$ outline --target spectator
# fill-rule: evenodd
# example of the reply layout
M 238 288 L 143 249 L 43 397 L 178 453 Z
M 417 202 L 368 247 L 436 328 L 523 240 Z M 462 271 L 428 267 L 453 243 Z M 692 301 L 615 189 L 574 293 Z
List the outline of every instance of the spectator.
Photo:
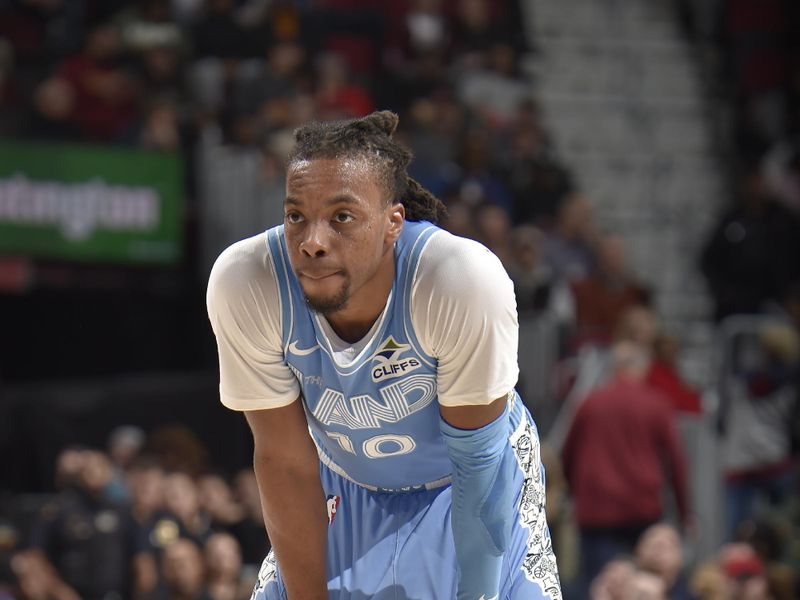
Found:
M 715 302 L 715 316 L 718 321 L 732 314 L 751 314 L 760 312 L 767 301 L 780 299 L 792 282 L 800 277 L 800 262 L 789 257 L 800 257 L 800 221 L 788 210 L 773 200 L 760 170 L 752 169 L 743 178 L 740 195 L 736 205 L 725 213 L 715 228 L 702 253 L 701 266 Z
M 766 185 L 770 193 L 779 202 L 796 215 L 800 215 L 800 148 L 795 144 L 784 142 L 776 145 L 765 157 L 762 164 Z
M 650 350 L 652 358 L 646 379 L 648 384 L 662 392 L 676 411 L 692 414 L 702 414 L 700 394 L 684 382 L 678 370 L 676 354 L 677 346 L 674 338 L 660 331 L 653 310 L 644 306 L 634 306 L 624 312 L 616 327 L 615 338 L 633 341 Z
M 243 560 L 246 565 L 260 565 L 271 546 L 267 534 L 263 519 L 260 497 L 256 479 L 252 467 L 240 471 L 236 476 L 234 482 L 234 487 L 236 499 L 245 508 L 245 518 L 232 527 L 232 532 L 241 546 Z
M 72 114 L 75 109 L 76 99 L 75 91 L 71 85 L 62 78 L 52 77 L 38 84 L 33 94 L 32 113 L 27 132 L 30 137 L 59 141 L 70 141 L 80 139 L 81 132 L 72 119 Z
M 180 532 L 180 537 L 187 537 L 201 546 L 211 534 L 208 521 L 201 509 L 197 487 L 190 475 L 185 472 L 176 471 L 166 475 L 164 483 L 164 491 L 165 507 L 170 516 L 177 520 Z
M 185 106 L 185 95 L 182 65 L 182 57 L 176 48 L 169 46 L 156 46 L 145 50 L 137 56 L 137 65 L 141 84 L 143 88 L 143 95 L 149 102 L 157 99 L 170 101 L 181 107 Z
M 514 284 L 517 301 L 517 308 L 521 315 L 529 314 L 538 315 L 548 314 L 557 320 L 562 329 L 566 329 L 571 323 L 573 316 L 573 301 L 569 287 L 555 276 L 550 266 L 543 259 L 543 234 L 533 226 L 523 225 L 515 228 L 511 234 L 512 252 L 513 260 L 507 269 Z
M 735 338 L 733 358 L 724 373 L 721 419 L 726 477 L 727 534 L 733 540 L 738 525 L 748 519 L 756 517 L 759 500 L 768 500 L 775 505 L 793 494 L 795 475 L 791 451 L 791 419 L 795 412 L 798 394 L 796 374 L 800 360 L 800 337 L 787 323 L 769 322 L 761 326 L 756 334 L 743 334 Z
M 606 563 L 619 554 L 632 552 L 636 542 L 644 531 L 663 517 L 661 490 L 667 477 L 671 480 L 681 521 L 685 525 L 689 524 L 688 500 L 685 461 L 669 406 L 661 395 L 644 384 L 648 360 L 646 351 L 631 342 L 618 342 L 612 350 L 614 374 L 610 383 L 590 393 L 576 412 L 562 450 L 564 468 L 574 501 L 581 540 L 582 571 L 585 585 L 592 581 Z
M 692 600 L 685 575 L 683 571 L 684 562 L 680 536 L 675 528 L 668 524 L 660 523 L 649 527 L 642 535 L 638 541 L 635 550 L 636 565 L 641 569 L 656 575 L 662 580 L 666 594 L 665 598 L 672 600 Z
M 548 443 L 541 443 L 541 460 L 547 475 L 545 480 L 546 508 L 547 518 L 555 553 L 558 558 L 559 575 L 562 582 L 574 579 L 578 569 L 576 552 L 577 538 L 571 507 L 568 501 L 568 487 L 559 455 Z
M 77 446 L 68 446 L 59 452 L 56 459 L 54 484 L 56 489 L 61 492 L 69 490 L 76 490 L 80 488 L 81 484 L 81 473 L 84 467 L 85 459 L 85 448 Z
M 702 400 L 699 393 L 683 380 L 678 370 L 677 357 L 678 349 L 676 339 L 662 332 L 655 341 L 653 359 L 647 377 L 647 383 L 656 389 L 660 390 L 670 401 L 674 409 L 684 414 L 699 415 L 703 413 Z
M 668 600 L 666 593 L 666 586 L 664 582 L 658 575 L 642 570 L 638 570 L 633 573 L 628 582 L 628 588 L 623 595 L 623 600 Z
M 184 45 L 183 33 L 178 25 L 170 19 L 170 0 L 143 0 L 138 2 L 136 6 L 125 9 L 118 14 L 116 20 L 119 27 L 124 45 L 129 50 L 135 52 L 144 52 L 157 48 L 178 48 Z
M 209 0 L 206 4 L 206 12 L 197 22 L 192 33 L 192 37 L 194 44 L 194 54 L 197 59 L 212 58 L 230 62 L 225 68 L 235 66 L 236 62 L 244 58 L 261 55 L 247 31 L 237 20 L 234 13 L 235 5 L 234 0 Z
M 254 114 L 265 111 L 265 107 L 290 105 L 300 94 L 307 91 L 310 86 L 305 69 L 306 57 L 306 49 L 294 40 L 273 44 L 268 51 L 266 63 L 252 79 L 244 79 L 237 81 L 233 99 L 233 107 L 236 112 L 246 114 Z M 269 130 L 275 128 L 277 124 L 270 124 Z M 284 122 L 289 117 L 283 117 Z
M 452 79 L 450 75 L 449 64 L 444 53 L 440 51 L 429 51 L 416 56 L 403 65 L 401 69 L 392 73 L 393 77 L 389 79 L 377 89 L 379 103 L 395 107 L 399 111 L 407 111 L 419 98 L 432 98 L 438 96 L 452 96 Z M 458 106 L 463 109 L 459 102 Z
M 158 553 L 167 545 L 179 537 L 180 533 L 180 527 L 178 521 L 166 512 L 164 501 L 164 486 L 165 478 L 163 469 L 156 459 L 149 456 L 141 456 L 132 462 L 127 473 L 127 480 L 130 491 L 131 509 L 133 517 L 142 528 L 152 550 Z
M 103 492 L 112 477 L 109 459 L 100 451 L 86 450 L 83 456 L 78 489 L 62 491 L 53 503 L 44 507 L 32 534 L 30 559 L 45 565 L 48 570 L 53 567 L 52 585 L 63 594 L 62 598 L 78 597 L 84 600 L 101 600 L 115 594 L 120 598 L 151 592 L 156 582 L 155 566 L 140 527 L 136 523 L 127 509 L 106 500 Z
M 441 192 L 446 188 L 455 168 L 454 159 L 457 152 L 457 141 L 463 118 L 463 111 L 451 110 L 451 104 L 445 99 L 426 96 L 415 100 L 410 107 L 410 127 L 405 131 L 406 141 L 416 158 L 412 165 L 410 175 L 424 186 Z
M 555 226 L 547 235 L 545 243 L 545 256 L 557 276 L 568 281 L 580 280 L 589 276 L 595 265 L 594 248 L 597 235 L 594 226 L 589 201 L 583 194 L 576 192 L 567 197 L 557 211 Z
M 492 163 L 489 132 L 484 129 L 476 129 L 466 133 L 461 142 L 458 159 L 458 163 L 461 170 L 450 192 L 455 194 L 459 201 L 464 202 L 469 206 L 475 208 L 483 204 L 493 204 L 499 206 L 508 212 L 512 210 L 512 201 L 504 182 L 498 175 Z
M 210 528 L 215 531 L 229 531 L 232 526 L 244 519 L 244 509 L 234 500 L 232 492 L 226 480 L 220 475 L 213 473 L 209 473 L 200 478 L 197 486 L 199 494 L 200 505 L 210 523 Z
M 109 456 L 114 467 L 122 471 L 126 470 L 139 454 L 144 446 L 145 440 L 145 434 L 138 426 L 126 425 L 115 428 L 109 436 L 108 445 Z
M 243 582 L 240 576 L 242 569 L 242 559 L 239 545 L 234 537 L 226 533 L 214 533 L 205 544 L 204 553 L 207 585 L 209 596 L 214 600 L 246 600 L 250 595 L 250 590 L 243 586 Z
M 206 471 L 208 467 L 208 451 L 195 433 L 184 425 L 171 424 L 158 427 L 150 434 L 147 447 L 148 452 L 156 457 L 166 471 L 184 471 L 194 477 Z
M 572 288 L 575 299 L 576 321 L 576 339 L 578 345 L 587 343 L 608 344 L 612 338 L 614 328 L 625 310 L 633 306 L 649 304 L 649 292 L 631 276 L 626 265 L 624 244 L 620 237 L 606 236 L 600 239 L 598 246 L 597 267 L 588 277 L 574 282 Z
M 558 210 L 572 189 L 572 184 L 568 171 L 555 159 L 549 138 L 542 124 L 538 108 L 534 102 L 526 101 L 518 104 L 515 117 L 508 127 L 497 132 L 498 144 L 498 153 L 501 158 L 501 163 L 514 203 L 513 215 L 515 223 L 532 223 L 548 229 L 553 227 Z
M 459 0 L 452 29 L 452 43 L 451 52 L 457 64 L 471 68 L 481 67 L 486 60 L 486 54 L 494 43 L 510 39 L 509 33 L 492 18 L 490 3 L 486 0 Z
M 458 93 L 460 100 L 493 128 L 505 128 L 512 123 L 519 106 L 523 103 L 530 100 L 531 94 L 530 86 L 519 78 L 516 52 L 508 42 L 494 42 L 486 54 L 486 68 L 466 70 L 459 78 Z
M 478 240 L 496 255 L 501 261 L 508 271 L 514 261 L 514 251 L 511 239 L 511 221 L 508 212 L 500 206 L 489 204 L 478 207 L 476 213 L 479 235 Z
M 408 10 L 390 34 L 391 39 L 386 50 L 384 62 L 393 75 L 409 78 L 413 77 L 414 63 L 422 57 L 433 55 L 443 56 L 446 52 L 450 42 L 450 21 L 445 13 L 442 0 L 411 0 Z
M 594 579 L 591 584 L 590 591 L 590 600 L 624 600 L 629 589 L 631 580 L 636 571 L 636 567 L 634 563 L 630 558 L 623 557 L 619 557 L 607 562 L 600 572 Z
M 727 580 L 717 560 L 711 560 L 701 565 L 692 573 L 689 584 L 691 592 L 700 600 L 730 600 L 730 592 Z
M 756 554 L 763 564 L 769 590 L 773 600 L 796 600 L 798 578 L 793 569 L 783 562 L 785 542 L 790 541 L 792 534 L 791 530 L 786 531 L 792 526 L 786 523 L 781 523 L 783 531 L 764 520 L 758 521 L 747 521 L 740 526 L 737 532 L 737 541 L 744 542 L 751 546 Z
M 23 2 L 3 2 L 0 6 L 0 38 L 8 40 L 21 61 L 29 65 L 33 65 L 52 56 L 59 56 L 77 51 L 86 35 L 86 0 L 28 0 Z
M 106 489 L 106 495 L 115 502 L 124 502 L 130 497 L 125 475 L 125 471 L 138 454 L 144 445 L 145 437 L 144 433 L 140 428 L 132 426 L 120 426 L 113 430 L 109 436 L 108 443 L 108 455 L 111 459 L 112 469 L 112 479 Z
M 472 209 L 462 202 L 457 202 L 452 204 L 448 208 L 448 213 L 444 225 L 446 229 L 455 235 L 477 240 L 479 236 L 478 230 L 475 224 L 475 219 Z
M 181 134 L 178 114 L 176 106 L 172 102 L 165 100 L 152 102 L 145 113 L 138 136 L 138 143 L 143 148 L 164 152 L 175 153 L 181 149 Z
M 127 129 L 134 123 L 137 115 L 137 102 L 139 90 L 135 81 L 129 72 L 120 65 L 122 49 L 119 31 L 113 24 L 101 24 L 90 33 L 82 52 L 64 61 L 52 78 L 44 82 L 40 90 L 40 108 L 51 108 L 50 113 L 42 115 L 53 120 L 63 120 L 74 126 L 83 138 L 88 141 L 112 142 L 119 140 Z M 60 99 L 64 106 L 57 105 L 51 97 Z
M 140 456 L 133 460 L 127 471 L 127 482 L 130 493 L 131 508 L 135 519 L 143 525 L 150 522 L 164 507 L 164 472 L 158 461 L 149 456 Z
M 727 582 L 731 600 L 771 600 L 762 562 L 749 545 L 741 543 L 734 543 L 723 547 L 719 554 L 721 568 Z
M 363 116 L 374 110 L 374 103 L 367 90 L 351 81 L 346 62 L 340 56 L 331 53 L 321 55 L 317 58 L 316 65 L 317 76 L 316 81 L 315 98 L 320 119 L 325 120 L 353 118 Z
M 655 314 L 650 308 L 637 305 L 625 310 L 620 317 L 616 324 L 614 335 L 615 340 L 626 340 L 638 344 L 652 355 L 654 351 L 655 346 L 660 335 L 660 329 Z
M 226 108 L 235 84 L 240 77 L 245 77 L 256 67 L 246 59 L 265 55 L 267 44 L 266 40 L 254 40 L 249 31 L 240 24 L 234 15 L 234 0 L 210 0 L 205 5 L 205 14 L 196 21 L 192 30 L 192 40 L 194 44 L 193 61 L 189 72 L 190 94 L 201 112 L 219 114 Z
M 13 556 L 8 564 L 10 572 L 6 576 L 9 581 L 8 585 L 10 596 L 3 596 L 2 584 L 0 586 L 0 597 L 4 600 L 81 600 L 71 588 L 64 583 L 44 556 L 39 552 L 20 552 Z
M 184 538 L 179 538 L 164 549 L 161 559 L 161 569 L 163 580 L 162 588 L 156 596 L 154 600 L 212 600 L 205 585 L 203 558 L 200 549 L 195 542 Z

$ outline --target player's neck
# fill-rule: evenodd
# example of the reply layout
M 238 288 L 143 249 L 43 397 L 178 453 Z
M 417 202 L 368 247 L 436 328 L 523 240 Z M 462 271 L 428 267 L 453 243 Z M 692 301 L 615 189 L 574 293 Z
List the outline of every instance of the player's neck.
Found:
M 362 339 L 370 330 L 385 309 L 392 287 L 395 273 L 394 256 L 394 248 L 384 254 L 379 267 L 374 277 L 351 295 L 345 307 L 338 311 L 326 315 L 326 319 L 339 338 L 350 343 L 354 343 Z

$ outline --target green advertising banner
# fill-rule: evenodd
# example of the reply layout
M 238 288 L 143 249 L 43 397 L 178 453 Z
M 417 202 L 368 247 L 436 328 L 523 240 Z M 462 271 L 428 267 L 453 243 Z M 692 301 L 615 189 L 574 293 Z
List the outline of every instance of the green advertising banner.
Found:
M 180 257 L 183 222 L 182 164 L 180 156 L 109 147 L 32 143 L 1 142 L 0 147 L 0 253 L 65 260 L 125 263 L 175 263 Z

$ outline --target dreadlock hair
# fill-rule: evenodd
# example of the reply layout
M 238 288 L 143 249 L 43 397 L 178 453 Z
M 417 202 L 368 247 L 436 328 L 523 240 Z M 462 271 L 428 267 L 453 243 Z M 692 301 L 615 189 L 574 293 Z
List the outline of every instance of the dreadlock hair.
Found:
M 424 220 L 437 223 L 446 216 L 446 207 L 442 202 L 407 174 L 407 168 L 412 158 L 410 151 L 391 138 L 400 120 L 395 113 L 388 111 L 379 111 L 362 118 L 342 121 L 313 122 L 294 131 L 295 145 L 288 157 L 290 163 L 303 160 L 324 159 L 365 158 L 374 166 L 382 184 L 389 194 L 386 202 L 399 201 L 405 208 L 405 218 L 410 221 Z

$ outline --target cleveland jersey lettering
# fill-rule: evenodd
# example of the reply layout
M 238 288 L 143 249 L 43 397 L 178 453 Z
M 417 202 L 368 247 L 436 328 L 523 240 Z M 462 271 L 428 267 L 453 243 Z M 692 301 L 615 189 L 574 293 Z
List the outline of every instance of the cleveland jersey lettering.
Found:
M 336 359 L 336 346 L 327 336 L 320 320 L 324 318 L 309 309 L 288 259 L 282 226 L 268 230 L 267 239 L 280 290 L 284 357 L 300 384 L 310 429 L 324 461 L 357 482 L 382 489 L 411 489 L 446 477 L 452 469 L 439 430 L 439 413 L 436 398 L 436 360 L 421 349 L 413 328 L 409 306 L 414 274 L 426 242 L 440 229 L 426 222 L 407 222 L 395 248 L 395 276 L 392 291 L 384 313 L 359 356 L 346 363 Z

